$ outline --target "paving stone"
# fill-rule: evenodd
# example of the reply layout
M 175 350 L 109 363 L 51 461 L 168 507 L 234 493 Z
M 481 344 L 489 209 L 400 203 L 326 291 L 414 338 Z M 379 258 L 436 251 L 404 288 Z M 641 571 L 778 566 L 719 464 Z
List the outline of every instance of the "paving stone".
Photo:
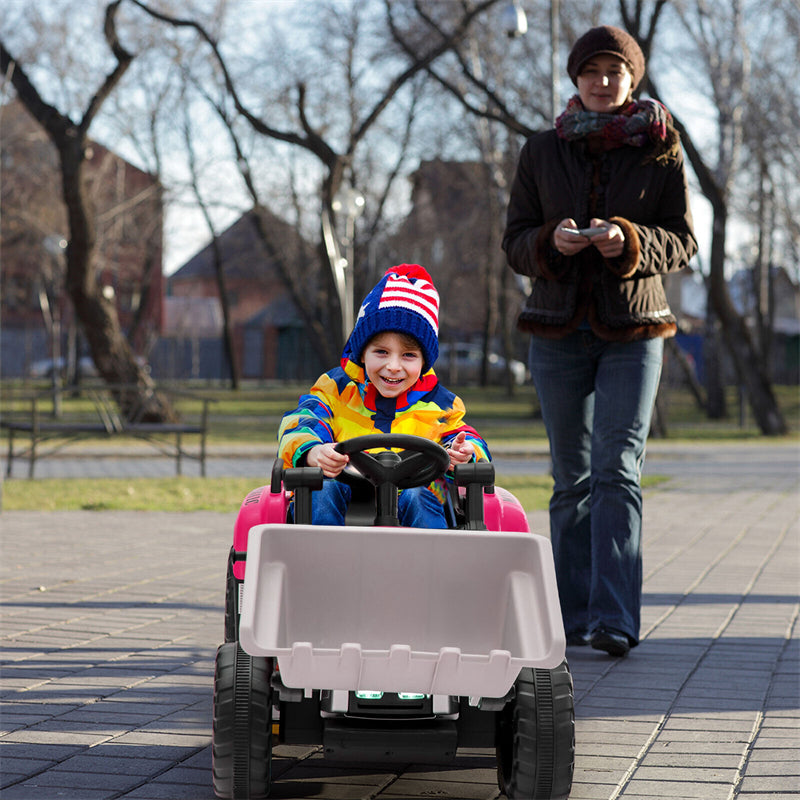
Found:
M 763 760 L 759 761 L 750 760 L 746 767 L 746 776 L 753 777 L 762 775 L 781 776 L 795 776 L 800 782 L 800 764 L 795 760 L 780 760 L 767 762 Z
M 797 736 L 778 736 L 765 734 L 757 736 L 756 743 L 758 749 L 785 748 L 789 750 L 797 750 Z
M 157 781 L 153 781 L 118 796 L 127 800 L 217 800 L 211 786 L 201 787 L 192 784 L 182 785 L 171 783 L 161 783 Z
M 350 782 L 375 788 L 388 785 L 395 777 L 393 768 L 383 768 L 378 764 L 374 769 L 363 765 L 352 765 L 340 766 L 338 761 L 334 763 L 321 759 L 318 760 L 308 760 L 300 763 L 293 767 L 291 775 L 292 780 L 310 783 L 338 784 Z M 420 776 L 409 773 L 413 776 L 419 778 Z
M 797 790 L 788 793 L 780 792 L 762 792 L 757 790 L 755 791 L 742 791 L 736 796 L 738 800 L 797 800 L 798 794 Z
M 482 784 L 472 780 L 468 783 L 452 783 L 444 781 L 413 780 L 405 777 L 401 777 L 381 792 L 381 796 L 398 798 L 421 797 L 432 797 L 444 800 L 489 800 L 498 796 L 497 784 Z
M 724 768 L 707 764 L 695 767 L 684 765 L 680 766 L 680 781 L 685 782 L 690 782 L 698 784 L 707 783 L 723 783 L 729 786 L 733 784 L 737 778 L 738 764 Z M 643 764 L 637 768 L 634 774 L 634 780 L 638 782 L 643 780 L 662 781 L 674 780 L 676 769 L 672 766 L 656 766 Z
M 645 798 L 677 798 L 681 800 L 728 800 L 731 785 L 727 782 L 721 783 L 706 782 L 696 783 L 690 782 L 691 778 L 684 780 L 677 775 L 674 779 L 646 780 L 638 780 L 634 778 L 618 796 L 627 800 L 632 796 L 639 796 Z
M 788 761 L 800 764 L 800 746 L 793 748 L 790 747 L 778 749 L 771 749 L 763 747 L 759 747 L 753 750 L 749 756 L 749 763 L 756 763 L 763 760 L 772 763 L 782 761 Z
M 3 753 L 0 762 L 2 765 L 2 771 L 0 774 L 0 781 L 2 781 L 2 785 L 6 785 L 13 776 L 13 781 L 15 782 L 26 776 L 37 774 L 55 765 L 55 761 L 22 757 L 12 757 Z
M 649 750 L 641 762 L 641 768 L 654 767 L 668 767 L 681 770 L 697 768 L 722 769 L 735 770 L 739 768 L 742 758 L 741 753 L 719 754 L 715 752 L 711 753 L 699 753 L 693 752 L 677 753 L 666 750 L 659 751 Z
M 569 798 L 572 800 L 607 800 L 612 794 L 615 788 L 614 786 L 595 782 L 590 779 L 588 782 L 581 782 L 576 775 Z
M 623 775 L 633 763 L 633 758 L 627 758 L 623 756 L 601 755 L 602 754 L 583 755 L 578 748 L 575 760 L 575 770 L 588 774 L 594 771 L 601 773 L 615 772 Z
M 119 795 L 118 790 L 108 789 L 91 789 L 84 787 L 59 787 L 55 789 L 49 786 L 45 787 L 37 783 L 23 783 L 8 787 L 3 790 L 3 800 L 111 800 Z
M 206 768 L 188 767 L 183 763 L 159 774 L 154 780 L 160 783 L 166 783 L 179 784 L 183 786 L 192 786 L 206 788 L 208 784 L 208 772 Z
M 42 787 L 43 795 L 51 794 L 58 795 L 55 790 L 63 788 L 72 789 L 99 790 L 109 791 L 113 790 L 121 791 L 138 782 L 136 778 L 129 775 L 109 772 L 104 765 L 102 771 L 80 772 L 62 769 L 61 764 L 37 776 L 35 782 L 37 786 Z
M 763 794 L 779 792 L 789 789 L 794 791 L 795 793 L 800 792 L 800 779 L 795 775 L 788 776 L 772 774 L 773 775 L 760 775 L 752 776 L 747 772 L 739 785 L 741 793 L 748 792 L 759 792 Z M 772 795 L 770 794 L 768 799 L 772 800 Z
M 100 743 L 110 738 L 109 733 L 99 733 L 92 731 L 78 731 L 70 729 L 59 731 L 49 729 L 43 730 L 38 724 L 37 727 L 17 730 L 2 738 L 2 743 L 34 745 L 72 745 L 76 747 L 89 747 Z

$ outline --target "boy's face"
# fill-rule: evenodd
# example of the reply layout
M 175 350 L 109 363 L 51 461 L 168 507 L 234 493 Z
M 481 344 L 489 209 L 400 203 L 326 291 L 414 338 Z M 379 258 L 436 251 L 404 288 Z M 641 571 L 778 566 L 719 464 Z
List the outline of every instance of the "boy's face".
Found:
M 363 361 L 368 379 L 373 383 L 380 394 L 385 397 L 397 397 L 416 383 L 421 374 L 423 366 L 423 355 L 419 346 L 410 342 L 409 338 L 393 332 L 384 332 L 377 335 L 370 340 L 363 353 Z

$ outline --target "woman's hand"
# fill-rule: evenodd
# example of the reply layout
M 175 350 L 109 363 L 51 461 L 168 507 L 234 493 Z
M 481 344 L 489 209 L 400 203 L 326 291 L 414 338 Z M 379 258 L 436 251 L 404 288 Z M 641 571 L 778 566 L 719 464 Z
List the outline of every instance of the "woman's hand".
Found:
M 604 220 L 594 218 L 591 222 L 592 227 L 601 227 L 606 230 L 602 233 L 598 234 L 590 239 L 590 243 L 597 248 L 597 249 L 604 258 L 613 258 L 621 256 L 624 250 L 625 238 L 622 229 L 617 224 Z
M 462 431 L 452 440 L 447 449 L 450 456 L 450 468 L 451 470 L 458 464 L 468 463 L 475 455 L 475 449 L 471 442 L 466 441 L 466 433 Z
M 570 218 L 564 218 L 556 227 L 552 236 L 552 243 L 555 249 L 564 256 L 572 256 L 583 250 L 591 244 L 590 240 L 583 236 L 562 231 L 563 227 L 571 230 L 577 230 L 578 226 L 574 219 Z
M 320 467 L 326 477 L 331 478 L 338 476 L 349 462 L 349 456 L 336 452 L 334 443 L 324 443 L 313 447 L 309 450 L 306 459 L 306 465 L 313 467 Z
M 590 238 L 585 236 L 564 232 L 560 228 L 578 229 L 576 222 L 570 218 L 560 221 L 553 234 L 553 245 L 562 254 L 568 256 L 574 255 L 591 245 L 596 247 L 604 258 L 614 258 L 623 254 L 625 239 L 621 227 L 604 219 L 592 218 L 590 228 L 603 228 L 602 232 L 596 234 Z

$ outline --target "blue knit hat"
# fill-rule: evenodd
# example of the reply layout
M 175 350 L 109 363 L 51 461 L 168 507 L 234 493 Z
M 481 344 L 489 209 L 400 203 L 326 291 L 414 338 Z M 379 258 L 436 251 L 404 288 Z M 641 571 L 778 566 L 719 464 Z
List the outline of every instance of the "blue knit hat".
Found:
M 366 297 L 361 306 L 353 329 L 344 349 L 343 357 L 361 364 L 363 351 L 372 337 L 381 332 L 399 332 L 413 336 L 419 343 L 425 364 L 424 370 L 430 369 L 438 356 L 438 327 L 439 297 L 430 276 L 424 268 L 415 264 L 402 264 L 390 268 Z

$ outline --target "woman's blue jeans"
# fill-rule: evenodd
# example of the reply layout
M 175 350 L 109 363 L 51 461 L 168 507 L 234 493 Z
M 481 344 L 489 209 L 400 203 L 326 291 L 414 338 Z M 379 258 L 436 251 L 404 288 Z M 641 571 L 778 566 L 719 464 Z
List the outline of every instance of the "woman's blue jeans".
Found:
M 398 497 L 398 517 L 401 525 L 407 527 L 442 529 L 447 527 L 444 508 L 434 493 L 425 486 L 401 490 Z M 313 492 L 312 497 L 312 524 L 318 525 L 343 526 L 351 495 L 351 488 L 346 484 L 337 480 L 325 478 L 323 482 L 322 490 Z
M 528 358 L 550 443 L 554 488 L 550 504 L 550 527 L 563 620 L 566 634 L 582 634 L 601 626 L 624 632 L 635 645 L 639 638 L 642 576 L 641 537 L 642 516 L 641 471 L 662 366 L 663 340 L 659 338 L 628 342 L 606 342 L 589 331 L 581 329 L 557 341 L 533 336 Z

